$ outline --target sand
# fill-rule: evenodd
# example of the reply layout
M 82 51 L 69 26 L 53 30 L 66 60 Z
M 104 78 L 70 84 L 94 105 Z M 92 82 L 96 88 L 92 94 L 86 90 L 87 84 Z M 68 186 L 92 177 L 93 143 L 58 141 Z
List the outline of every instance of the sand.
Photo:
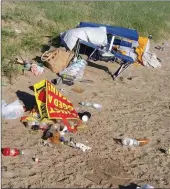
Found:
M 2 147 L 7 147 L 23 149 L 25 153 L 23 156 L 11 157 L 6 157 L 2 156 L 2 188 L 20 188 L 70 188 L 112 188 L 124 186 L 132 183 L 133 186 L 147 183 L 157 188 L 170 188 L 170 156 L 162 153 L 160 149 L 170 147 L 170 71 L 170 43 L 166 42 L 164 51 L 153 49 L 157 45 L 152 43 L 152 48 L 161 60 L 162 67 L 153 69 L 141 66 L 137 66 L 133 65 L 118 78 L 114 82 L 102 68 L 102 66 L 108 67 L 112 72 L 117 68 L 116 64 L 101 62 L 96 62 L 97 67 L 87 66 L 85 72 L 83 79 L 89 79 L 94 81 L 94 84 L 77 83 L 73 86 L 59 85 L 58 88 L 65 88 L 66 90 L 62 92 L 74 105 L 77 110 L 89 111 L 92 115 L 91 119 L 87 122 L 87 128 L 72 135 L 76 141 L 91 147 L 91 150 L 84 152 L 80 150 L 63 145 L 49 147 L 41 144 L 42 131 L 34 135 L 29 133 L 29 129 L 20 123 L 20 119 L 12 120 L 2 120 Z M 15 79 L 14 84 L 2 87 L 2 99 L 9 103 L 14 102 L 17 98 L 17 93 L 20 99 L 25 98 L 27 105 L 31 106 L 31 100 L 34 99 L 34 93 L 29 87 L 45 78 L 50 80 L 55 78 L 55 74 L 46 68 L 42 76 L 35 76 L 30 72 L 26 72 L 26 75 L 22 75 Z M 140 138 L 146 137 L 151 140 L 147 145 L 140 147 L 130 149 L 114 142 L 114 138 L 123 138 L 125 137 Z M 102 104 L 103 108 L 99 110 L 78 105 L 82 101 L 92 102 Z M 31 159 L 35 154 L 41 159 L 41 163 L 36 163 Z M 85 90 L 81 93 L 76 93 L 71 89 L 78 87 Z

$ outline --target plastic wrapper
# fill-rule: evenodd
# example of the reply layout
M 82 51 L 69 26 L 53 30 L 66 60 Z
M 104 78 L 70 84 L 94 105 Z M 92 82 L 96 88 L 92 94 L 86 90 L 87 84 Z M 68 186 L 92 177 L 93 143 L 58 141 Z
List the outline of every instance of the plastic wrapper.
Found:
M 75 76 L 75 80 L 82 79 L 83 75 L 84 75 L 84 71 L 87 64 L 87 62 L 85 60 L 81 59 L 82 60 L 78 60 L 69 65 L 69 66 L 58 74 L 62 77 L 64 75 Z
M 22 117 L 24 113 L 24 109 L 22 105 L 20 104 L 19 100 L 17 100 L 14 102 L 10 104 L 5 104 L 7 103 L 3 100 L 1 101 L 2 105 L 2 117 L 6 119 L 16 119 Z

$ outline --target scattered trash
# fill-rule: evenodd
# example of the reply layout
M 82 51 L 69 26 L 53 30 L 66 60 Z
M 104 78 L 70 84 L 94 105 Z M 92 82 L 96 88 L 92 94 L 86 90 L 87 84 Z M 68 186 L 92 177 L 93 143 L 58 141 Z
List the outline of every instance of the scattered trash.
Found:
M 87 62 L 85 60 L 81 59 L 82 60 L 77 60 L 76 62 L 72 62 L 68 67 L 59 73 L 59 76 L 67 75 L 75 77 L 74 81 L 75 80 L 77 80 L 82 78 L 84 74 L 85 66 L 86 68 Z
M 45 52 L 41 57 L 41 59 L 52 72 L 57 73 L 61 72 L 63 69 L 67 67 L 69 63 L 72 59 L 74 55 L 74 53 L 70 51 L 66 51 L 65 49 L 57 48 L 52 51 L 49 51 L 51 50 Z
M 87 122 L 89 119 L 90 118 L 86 115 L 85 114 L 82 118 L 83 123 L 84 122 Z
M 52 82 L 50 83 L 53 83 L 55 85 L 62 84 L 62 79 L 63 78 L 59 77 L 50 81 Z
M 84 102 L 80 102 L 79 104 L 83 106 L 92 107 L 96 109 L 101 109 L 103 107 L 101 106 L 103 105 L 94 103 Z
M 60 88 L 62 89 L 58 89 L 63 92 L 67 90 L 64 88 Z
M 155 47 L 155 49 L 163 51 L 165 50 L 165 47 L 162 47 L 158 45 L 158 46 Z
M 155 53 L 149 52 L 145 52 L 147 53 L 144 53 L 142 58 L 143 62 L 144 65 L 148 67 L 150 66 L 154 68 L 159 67 L 161 67 L 161 65 Z
M 81 143 L 77 143 L 73 141 L 73 137 L 72 139 L 71 136 L 69 140 L 64 138 L 63 136 L 62 138 L 61 136 L 60 141 L 69 146 L 74 148 L 78 148 L 82 150 L 84 152 L 91 149 L 92 148 Z
M 37 64 L 38 66 L 43 67 L 45 65 L 43 63 L 39 62 L 37 62 Z
M 49 139 L 52 143 L 57 144 L 61 143 L 60 142 L 60 133 L 56 132 L 55 135 L 54 133 L 52 137 L 49 137 Z
M 44 131 L 42 138 L 43 140 L 47 140 L 48 138 L 53 137 L 53 135 L 49 130 L 45 130 L 47 131 Z
M 39 108 L 35 107 L 29 112 L 31 113 L 27 116 L 23 116 L 20 121 L 24 123 L 25 127 L 31 128 L 31 127 L 35 125 L 39 125 L 41 123 L 41 125 L 45 124 L 42 122 L 39 122 L 40 116 L 39 111 L 38 113 L 38 109 Z
M 2 107 L 2 117 L 6 119 L 16 119 L 22 117 L 24 113 L 24 109 L 22 105 L 20 104 L 19 100 L 17 100 L 14 102 L 10 104 L 5 104 L 7 103 L 3 100 L 1 101 Z
M 70 85 L 68 86 L 74 85 L 74 81 L 72 80 L 68 80 L 61 78 L 63 77 L 58 77 L 58 78 L 51 80 L 51 83 L 55 84 L 53 85 L 63 84 Z
M 91 118 L 91 114 L 89 112 L 79 113 L 79 116 L 72 103 L 59 92 L 61 91 L 65 91 L 65 88 L 58 89 L 53 85 L 63 84 L 70 85 L 68 86 L 74 85 L 74 81 L 77 80 L 82 83 L 94 83 L 94 80 L 82 79 L 87 63 L 85 60 L 77 58 L 72 52 L 66 51 L 58 48 L 51 51 L 46 51 L 41 58 L 52 71 L 59 74 L 58 78 L 54 79 L 50 82 L 46 79 L 34 85 L 37 106 L 30 112 L 30 115 L 22 117 L 26 110 L 19 102 L 19 100 L 7 105 L 3 99 L 2 102 L 2 116 L 6 119 L 15 119 L 22 116 L 21 121 L 25 123 L 27 127 L 31 128 L 30 131 L 31 134 L 37 134 L 39 130 L 43 130 L 42 142 L 40 143 L 44 146 L 55 146 L 52 144 L 60 144 L 61 142 L 71 147 L 80 149 L 84 152 L 91 149 L 91 147 L 87 146 L 82 143 L 76 142 L 75 143 L 68 133 L 86 128 L 85 123 Z M 134 57 L 130 56 L 133 60 L 128 64 L 135 63 L 132 61 L 137 59 L 137 55 L 134 51 L 135 48 L 139 47 L 138 58 L 139 56 L 142 64 L 147 66 L 158 67 L 162 66 L 160 65 L 161 60 L 153 53 L 149 52 L 149 40 L 153 37 L 149 35 L 146 42 L 144 38 L 145 44 L 143 44 L 143 49 L 138 43 L 139 39 L 137 34 L 137 40 L 133 39 L 131 44 L 133 49 L 119 45 L 119 49 L 112 43 L 111 49 L 117 50 L 117 53 L 127 54 L 127 52 L 131 53 L 131 49 L 135 55 Z M 34 75 L 38 76 L 42 74 L 44 70 L 42 63 L 38 62 L 37 63 L 21 59 L 16 58 L 17 63 L 23 65 L 23 70 L 31 70 Z M 125 138 L 123 139 L 114 139 L 115 141 L 120 143 L 125 146 L 132 147 L 142 146 L 149 143 L 149 139 L 144 138 L 142 139 Z M 8 148 L 2 148 L 2 154 L 5 156 L 16 156 L 25 153 L 21 150 Z M 86 102 L 79 102 L 83 106 L 92 107 L 96 109 L 103 109 L 101 104 Z M 115 57 L 111 52 L 107 52 L 105 47 L 102 47 L 102 50 L 101 54 L 104 60 Z M 107 26 L 102 28 L 92 28 L 88 31 L 97 29 L 103 30 L 103 36 L 102 45 L 107 39 Z M 96 43 L 100 43 L 101 36 L 96 38 L 93 34 L 94 39 L 88 39 L 87 42 L 91 41 L 95 45 Z M 64 36 L 64 38 L 71 46 L 76 44 L 78 38 L 72 35 L 72 36 L 75 41 L 68 39 L 68 42 Z M 81 93 L 85 90 L 79 87 L 76 87 L 71 90 L 77 93 Z M 146 184 L 136 189 L 144 189 L 153 188 L 151 185 Z M 36 155 L 32 158 L 35 163 L 39 163 L 41 162 Z M 122 72 L 121 70 L 128 67 L 130 65 L 125 64 L 124 68 L 122 67 L 118 70 L 118 74 Z M 170 148 L 166 148 L 163 153 L 170 155 Z M 157 46 L 157 50 L 165 50 L 165 47 Z M 134 77 L 128 77 L 127 80 L 132 80 Z M 124 77 L 119 77 L 123 83 Z M 91 93 L 96 97 L 98 93 Z M 114 43 L 114 37 L 110 40 Z M 119 59 L 120 63 L 124 60 Z M 138 34 L 134 30 L 133 33 Z M 94 54 L 95 57 L 100 56 Z M 2 81 L 1 85 L 6 86 L 4 85 Z M 84 28 L 80 30 L 86 30 Z M 91 53 L 90 59 L 92 57 Z
M 165 154 L 170 155 L 170 148 L 163 148 L 165 149 L 162 148 L 158 150 L 161 150 L 159 151 Z
M 67 127 L 69 131 L 70 132 L 74 132 L 77 130 L 76 129 L 81 122 L 81 121 L 79 118 L 78 114 L 70 101 L 60 93 L 52 83 L 45 79 L 38 83 L 34 85 L 35 95 L 38 107 L 39 112 L 41 117 L 41 119 L 52 120 L 62 120 L 62 121 Z
M 91 117 L 91 114 L 89 112 L 85 112 L 83 113 L 79 113 L 79 115 L 81 119 L 83 122 L 87 122 Z
M 68 130 L 66 126 L 64 126 L 64 128 L 60 131 L 59 132 L 61 136 L 64 136 L 67 132 L 68 134 Z
M 28 60 L 24 60 L 21 56 L 21 59 L 17 58 L 15 59 L 17 63 L 23 65 L 23 73 L 24 75 L 24 70 L 28 70 L 27 71 L 31 70 L 32 73 L 36 76 L 41 75 L 43 72 L 44 71 L 43 64 L 38 62 L 36 64 L 35 60 L 34 63 Z
M 44 141 L 40 142 L 40 145 L 52 147 L 53 145 L 46 140 L 42 140 Z
M 70 80 L 62 80 L 63 82 L 63 84 L 65 84 L 69 86 L 75 85 L 74 84 L 74 82 Z
M 151 35 L 149 35 L 148 38 L 151 39 L 154 37 Z
M 76 148 L 78 148 L 82 150 L 84 152 L 91 149 L 91 148 L 81 143 L 75 143 Z
M 2 148 L 1 150 L 3 155 L 6 156 L 10 156 L 14 157 L 15 156 L 22 155 L 25 153 L 21 150 L 19 150 L 15 148 L 11 149 L 13 148 L 7 148 L 9 147 L 5 148 Z
M 35 163 L 40 163 L 41 162 L 37 156 L 36 155 L 32 158 Z
M 150 189 L 150 188 L 154 189 L 154 187 L 148 184 L 144 184 L 143 186 L 135 188 L 138 189 Z
M 146 144 L 148 144 L 149 140 L 145 138 L 143 139 L 139 139 L 125 138 L 126 139 L 122 139 L 122 144 L 125 146 L 133 147 L 142 146 Z
M 75 78 L 77 77 L 69 75 L 65 74 L 61 75 L 62 79 L 71 80 L 77 79 Z
M 36 64 L 32 64 L 31 69 L 32 73 L 36 76 L 38 76 L 42 74 L 44 70 L 44 68 L 39 66 Z
M 25 65 L 24 63 L 24 70 L 30 71 L 28 70 L 30 70 L 32 65 L 30 63 L 26 63 Z
M 32 127 L 30 128 L 34 131 L 42 130 L 43 131 L 47 130 L 48 126 L 46 125 L 39 125 L 39 122 L 32 122 Z
M 15 59 L 16 63 L 23 65 L 29 64 L 30 65 L 33 63 L 29 60 L 25 60 L 21 57 L 22 58 L 17 58 Z

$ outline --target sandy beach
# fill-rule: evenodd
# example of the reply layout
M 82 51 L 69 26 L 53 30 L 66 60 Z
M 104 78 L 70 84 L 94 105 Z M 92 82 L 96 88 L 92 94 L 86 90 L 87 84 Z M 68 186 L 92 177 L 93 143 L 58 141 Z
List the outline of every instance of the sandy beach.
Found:
M 111 72 L 115 71 L 118 65 L 115 63 L 97 62 L 91 63 L 86 67 L 83 79 L 89 79 L 95 81 L 92 84 L 76 82 L 74 86 L 58 85 L 55 87 L 67 89 L 61 93 L 70 100 L 78 111 L 89 111 L 92 115 L 90 120 L 87 123 L 87 128 L 72 135 L 75 140 L 91 147 L 91 150 L 85 152 L 65 145 L 43 146 L 41 142 L 42 131 L 35 134 L 30 133 L 28 128 L 25 128 L 20 119 L 10 120 L 2 120 L 2 147 L 7 147 L 23 149 L 25 153 L 24 155 L 15 157 L 6 157 L 2 156 L 2 188 L 69 188 L 118 188 L 132 183 L 140 186 L 147 183 L 157 188 L 170 188 L 170 156 L 162 153 L 160 149 L 170 148 L 170 46 L 170 42 L 166 41 L 164 44 L 165 48 L 163 52 L 154 48 L 157 44 L 152 43 L 152 49 L 161 60 L 162 68 L 150 68 L 139 65 L 133 65 L 129 68 L 114 81 L 110 77 L 103 69 L 107 66 Z M 46 78 L 49 80 L 56 78 L 56 74 L 46 68 L 42 76 L 35 76 L 30 72 L 26 72 L 26 75 L 21 75 L 14 80 L 14 85 L 2 86 L 2 99 L 9 103 L 13 102 L 18 98 L 28 98 L 28 105 L 30 105 L 29 100 L 34 99 L 34 93 L 29 87 Z M 123 137 L 140 138 L 147 138 L 151 141 L 145 146 L 130 149 L 114 142 L 114 138 L 125 138 Z M 78 105 L 81 101 L 98 103 L 103 105 L 101 110 L 94 109 L 90 107 L 85 107 Z M 37 154 L 41 161 L 37 165 L 31 158 Z M 71 90 L 77 87 L 85 90 L 81 93 L 77 93 Z

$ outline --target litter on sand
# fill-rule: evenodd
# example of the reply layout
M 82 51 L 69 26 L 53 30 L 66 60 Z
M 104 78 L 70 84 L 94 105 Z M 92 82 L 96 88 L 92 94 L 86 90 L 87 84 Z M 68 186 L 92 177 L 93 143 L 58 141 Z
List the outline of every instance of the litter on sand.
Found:
M 36 62 L 17 57 L 15 61 L 22 66 L 23 71 L 30 71 L 37 77 L 45 75 L 45 65 L 56 76 L 45 76 L 44 79 L 34 84 L 34 89 L 35 105 L 30 111 L 20 103 L 18 99 L 12 103 L 8 104 L 3 100 L 1 101 L 2 107 L 2 117 L 5 119 L 15 119 L 19 118 L 31 135 L 30 138 L 41 136 L 40 147 L 45 148 L 51 147 L 49 151 L 55 146 L 57 148 L 61 145 L 67 154 L 68 150 L 74 150 L 69 147 L 75 148 L 75 153 L 79 150 L 83 152 L 91 151 L 90 142 L 88 146 L 79 142 L 75 142 L 78 136 L 75 133 L 89 128 L 89 125 L 94 123 L 92 118 L 93 112 L 97 112 L 99 117 L 98 125 L 100 125 L 101 114 L 108 109 L 96 91 L 90 93 L 94 96 L 90 98 L 86 92 L 86 87 L 92 89 L 97 79 L 102 80 L 100 77 L 96 78 L 86 74 L 87 67 L 94 62 L 99 63 L 96 61 L 114 62 L 119 64 L 118 69 L 112 74 L 108 68 L 103 70 L 109 75 L 109 80 L 115 80 L 118 76 L 122 84 L 124 84 L 124 78 L 119 76 L 133 64 L 156 68 L 161 68 L 161 61 L 154 52 L 150 52 L 150 41 L 153 36 L 144 37 L 139 35 L 138 31 L 134 29 L 87 22 L 81 22 L 74 28 L 60 33 L 61 43 L 62 47 L 46 51 L 40 57 L 41 61 Z M 148 144 L 151 139 L 145 138 L 125 138 L 121 139 L 112 139 L 117 143 L 121 144 L 121 150 L 133 147 L 140 147 Z M 16 148 L 5 147 L 1 149 L 3 156 L 15 156 L 24 155 L 23 151 Z M 80 51 L 82 47 L 92 50 L 89 54 L 83 53 L 87 58 L 80 57 Z M 40 163 L 42 158 L 37 155 L 31 155 L 32 159 L 35 163 Z M 148 189 L 154 187 L 148 184 L 135 188 L 137 189 Z M 170 148 L 164 150 L 165 154 L 170 155 Z M 72 98 L 71 94 L 76 96 L 75 102 L 70 101 Z M 85 134 L 89 132 L 84 132 L 84 141 L 88 141 Z M 157 47 L 158 50 L 166 50 L 161 47 Z M 126 78 L 132 81 L 133 76 Z M 78 83 L 80 87 L 72 86 Z M 2 87 L 6 84 L 1 82 Z M 111 122 L 110 128 L 113 126 Z M 106 84 L 106 87 L 111 87 Z M 115 116 L 110 113 L 110 116 Z M 72 136 L 75 136 L 74 141 Z M 75 93 L 82 93 L 76 95 Z M 108 139 L 106 134 L 106 141 Z M 116 98 L 112 100 L 117 100 Z
M 23 105 L 20 104 L 19 100 L 17 100 L 14 102 L 10 104 L 8 104 L 3 100 L 1 101 L 2 109 L 2 117 L 6 119 L 16 119 L 22 117 L 24 113 L 24 110 Z

